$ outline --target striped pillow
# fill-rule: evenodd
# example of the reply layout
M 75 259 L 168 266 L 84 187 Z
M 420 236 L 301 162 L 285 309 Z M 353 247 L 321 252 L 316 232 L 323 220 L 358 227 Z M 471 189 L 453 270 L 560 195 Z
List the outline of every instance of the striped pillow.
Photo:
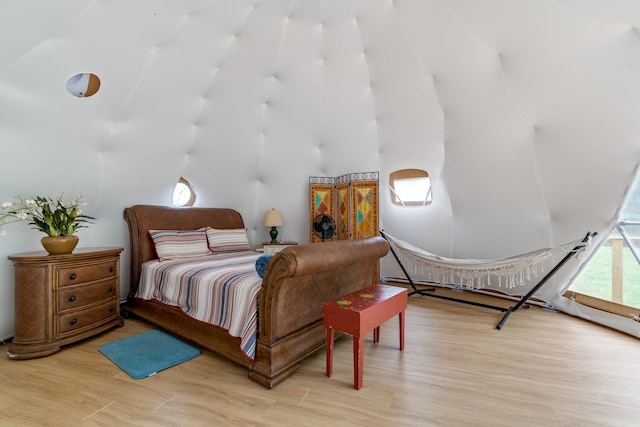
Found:
M 215 253 L 219 253 L 243 251 L 248 251 L 252 249 L 248 240 L 246 229 L 215 229 L 207 226 L 206 232 L 209 246 L 209 249 Z
M 149 230 L 149 233 L 154 242 L 156 253 L 160 261 L 171 259 L 190 258 L 206 256 L 212 254 L 208 247 L 207 240 L 206 229 L 202 228 L 197 230 Z

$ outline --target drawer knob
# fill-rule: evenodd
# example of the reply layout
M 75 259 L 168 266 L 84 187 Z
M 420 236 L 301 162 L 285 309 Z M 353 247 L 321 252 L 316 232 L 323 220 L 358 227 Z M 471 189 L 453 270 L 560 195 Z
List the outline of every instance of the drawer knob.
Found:
M 110 286 L 108 290 L 109 292 L 113 292 L 115 289 L 115 287 L 114 286 Z
M 69 321 L 70 325 L 75 325 L 77 323 L 77 319 L 75 318 L 73 318 Z
M 68 301 L 71 302 L 72 302 L 76 301 L 77 297 L 74 295 L 72 295 L 68 297 Z
M 109 312 L 113 312 L 116 308 L 116 307 L 112 305 L 112 306 L 109 307 Z
M 72 273 L 69 275 L 69 279 L 71 280 L 75 280 L 77 277 L 78 276 L 74 273 Z
M 109 269 L 109 272 L 114 272 L 115 270 L 115 269 L 112 265 Z

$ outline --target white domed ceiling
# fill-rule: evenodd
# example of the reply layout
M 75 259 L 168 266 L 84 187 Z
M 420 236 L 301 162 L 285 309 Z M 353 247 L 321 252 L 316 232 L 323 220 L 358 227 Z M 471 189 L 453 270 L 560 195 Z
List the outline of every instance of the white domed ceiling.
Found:
M 0 33 L 5 42 L 0 53 L 0 138 L 3 142 L 2 201 L 24 194 L 85 194 L 99 222 L 82 236 L 92 246 L 127 244 L 122 208 L 133 203 L 169 204 L 174 183 L 183 175 L 195 186 L 200 206 L 230 206 L 242 212 L 256 245 L 268 237 L 262 222 L 266 210 L 277 207 L 283 214 L 282 238 L 304 242 L 308 237 L 308 176 L 332 176 L 361 171 L 381 171 L 380 220 L 387 232 L 445 256 L 487 258 L 504 257 L 581 238 L 586 231 L 608 231 L 632 181 L 639 157 L 640 100 L 640 3 L 631 1 L 289 0 L 91 1 L 52 1 L 5 3 L 0 19 Z M 433 184 L 433 203 L 427 207 L 404 209 L 390 205 L 386 188 L 388 173 L 405 167 L 428 170 Z M 89 98 L 70 96 L 64 84 L 77 73 L 95 73 L 101 89 Z M 17 228 L 3 238 L 2 253 L 39 249 L 32 231 Z M 10 266 L 4 265 L 2 275 L 10 279 Z M 383 274 L 395 265 L 383 262 Z

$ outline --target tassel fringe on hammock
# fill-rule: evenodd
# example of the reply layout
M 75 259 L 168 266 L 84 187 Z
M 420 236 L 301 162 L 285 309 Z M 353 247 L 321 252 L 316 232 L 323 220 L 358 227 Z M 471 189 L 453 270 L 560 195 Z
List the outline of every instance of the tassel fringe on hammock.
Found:
M 429 296 L 502 311 L 504 315 L 495 328 L 500 330 L 512 312 L 516 311 L 523 307 L 528 307 L 526 303 L 570 258 L 579 258 L 590 245 L 593 237 L 598 234 L 594 232 L 588 232 L 582 240 L 572 242 L 554 249 L 546 249 L 532 252 L 508 258 L 484 260 L 470 259 L 457 259 L 447 258 L 432 254 L 422 249 L 380 231 L 381 236 L 389 242 L 391 251 L 413 289 L 408 295 L 418 294 L 425 296 Z M 528 293 L 520 298 L 517 304 L 508 308 L 432 294 L 435 289 L 418 289 L 404 266 L 405 262 L 414 272 L 419 272 L 427 275 L 433 283 L 442 284 L 457 284 L 469 288 L 478 289 L 491 283 L 491 277 L 497 277 L 499 287 L 504 280 L 506 287 L 511 288 L 523 284 L 542 270 L 544 262 L 558 253 L 565 253 L 564 257 L 530 289 Z M 400 257 L 397 252 L 401 253 Z
M 559 254 L 566 254 L 574 250 L 573 257 L 580 257 L 592 241 L 590 237 L 584 241 L 577 240 L 566 244 L 554 249 L 544 249 L 507 258 L 482 260 L 478 259 L 456 259 L 439 256 L 401 240 L 381 231 L 383 236 L 398 249 L 397 253 L 403 266 L 412 273 L 424 275 L 428 281 L 440 284 L 454 284 L 473 289 L 479 289 L 494 285 L 511 289 L 517 286 L 521 286 L 544 272 L 544 262 Z

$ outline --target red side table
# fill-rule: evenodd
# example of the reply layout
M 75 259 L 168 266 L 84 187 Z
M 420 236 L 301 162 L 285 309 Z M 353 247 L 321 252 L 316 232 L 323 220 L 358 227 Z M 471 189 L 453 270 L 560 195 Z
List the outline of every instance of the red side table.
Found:
M 354 388 L 358 390 L 362 387 L 363 377 L 363 354 L 364 338 L 367 333 L 373 330 L 374 334 L 373 339 L 375 343 L 379 342 L 380 325 L 395 316 L 399 315 L 400 345 L 400 351 L 404 350 L 404 313 L 407 307 L 408 294 L 407 289 L 394 286 L 376 284 L 336 299 L 323 304 L 324 324 L 326 331 L 326 375 L 331 378 L 333 371 L 334 330 L 353 335 L 354 367 Z

